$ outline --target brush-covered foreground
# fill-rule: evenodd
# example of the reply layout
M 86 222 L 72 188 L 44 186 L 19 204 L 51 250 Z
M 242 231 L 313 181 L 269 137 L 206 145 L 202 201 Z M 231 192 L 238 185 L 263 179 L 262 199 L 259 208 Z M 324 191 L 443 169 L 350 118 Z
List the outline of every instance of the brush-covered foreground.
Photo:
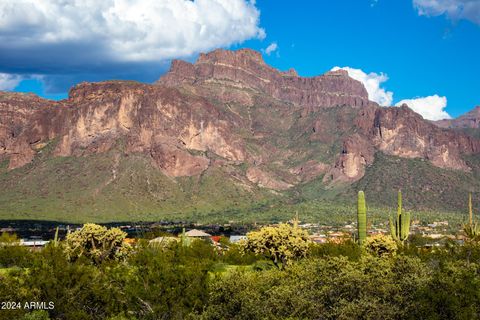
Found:
M 480 246 L 472 244 L 463 246 L 453 244 L 427 251 L 416 247 L 414 241 L 399 249 L 398 253 L 379 256 L 367 253 L 354 243 L 311 245 L 308 256 L 279 269 L 263 257 L 248 254 L 242 255 L 238 246 L 230 244 L 228 250 L 220 252 L 204 241 L 194 241 L 188 247 L 176 242 L 164 247 L 151 247 L 140 243 L 125 261 L 110 260 L 99 263 L 86 258 L 68 260 L 61 245 L 52 244 L 42 251 L 34 252 L 15 246 L 0 247 L 0 302 L 20 302 L 22 308 L 15 310 L 0 310 L 0 319 L 238 319 L 480 319 Z M 28 310 L 23 307 L 24 302 L 54 302 L 54 308 L 49 310 Z

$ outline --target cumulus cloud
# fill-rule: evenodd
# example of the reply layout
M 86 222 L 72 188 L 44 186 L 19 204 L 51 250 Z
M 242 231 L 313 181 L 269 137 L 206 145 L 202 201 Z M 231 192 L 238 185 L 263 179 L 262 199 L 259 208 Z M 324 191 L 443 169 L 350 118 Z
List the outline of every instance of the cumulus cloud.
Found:
M 331 70 L 334 71 L 341 69 L 347 71 L 350 77 L 363 83 L 368 93 L 369 99 L 377 103 L 382 106 L 391 106 L 393 99 L 393 92 L 387 91 L 380 86 L 388 80 L 388 76 L 382 73 L 378 74 L 373 72 L 367 74 L 363 70 L 349 67 L 335 67 Z
M 265 50 L 265 52 L 267 55 L 271 55 L 270 54 L 278 49 L 278 46 L 276 42 L 271 43 Z
M 407 99 L 399 101 L 395 106 L 400 106 L 405 104 L 414 111 L 421 115 L 424 119 L 432 120 L 451 119 L 451 116 L 444 110 L 447 105 L 447 98 L 443 96 L 434 95 L 432 96 L 422 97 L 411 99 Z
M 373 72 L 368 74 L 362 70 L 349 67 L 334 67 L 331 71 L 342 70 L 346 70 L 350 77 L 361 82 L 365 87 L 368 93 L 369 99 L 376 102 L 382 106 L 391 106 L 393 101 L 393 92 L 385 90 L 382 86 L 388 79 L 387 75 L 383 73 L 378 74 Z M 433 120 L 449 119 L 452 117 L 444 110 L 447 105 L 447 98 L 439 95 L 433 95 L 431 96 L 402 100 L 395 104 L 395 106 L 400 106 L 404 104 L 407 104 L 409 108 L 421 115 L 424 119 Z
M 0 91 L 7 91 L 12 90 L 21 82 L 22 78 L 21 76 L 12 74 L 0 73 Z
M 104 0 L 100 1 L 96 0 L 1 0 L 0 5 L 0 72 L 13 73 L 52 74 L 66 76 L 80 72 L 94 76 L 100 74 L 120 77 L 137 73 L 141 75 L 143 71 L 147 73 L 160 62 L 179 57 L 187 57 L 219 47 L 225 47 L 254 38 L 264 39 L 266 33 L 260 26 L 260 13 L 253 0 Z M 123 67 L 124 75 L 119 71 Z
M 477 24 L 480 24 L 480 0 L 413 0 L 414 7 L 418 10 L 419 15 L 430 16 L 435 16 L 446 15 L 450 19 L 454 21 L 462 19 L 469 20 Z

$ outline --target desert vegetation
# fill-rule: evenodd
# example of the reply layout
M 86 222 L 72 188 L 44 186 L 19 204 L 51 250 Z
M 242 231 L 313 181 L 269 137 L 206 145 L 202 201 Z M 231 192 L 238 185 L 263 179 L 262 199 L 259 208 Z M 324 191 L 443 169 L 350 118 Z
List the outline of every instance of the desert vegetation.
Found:
M 417 245 L 418 239 L 409 235 L 409 218 L 402 208 L 402 194 L 398 193 L 397 213 L 391 220 L 390 234 L 368 235 L 365 220 L 368 214 L 365 194 L 361 191 L 358 196 L 358 237 L 338 243 L 313 243 L 307 232 L 298 226 L 298 216 L 290 223 L 268 226 L 250 232 L 244 240 L 234 244 L 222 237 L 214 247 L 208 239 L 198 240 L 186 239 L 184 232 L 174 241 L 168 241 L 158 245 L 150 245 L 146 239 L 139 239 L 133 246 L 125 242 L 125 234 L 119 229 L 87 224 L 79 230 L 69 233 L 64 240 L 54 239 L 44 250 L 32 251 L 18 246 L 18 238 L 4 233 L 0 239 L 0 301 L 11 302 L 10 307 L 0 311 L 0 319 L 353 319 L 480 319 L 480 245 L 476 233 L 469 234 L 467 230 L 477 230 L 473 217 L 464 225 L 466 241 L 462 244 L 449 240 L 443 247 L 427 248 Z M 44 306 L 55 306 L 44 310 L 24 307 L 29 301 L 45 302 Z

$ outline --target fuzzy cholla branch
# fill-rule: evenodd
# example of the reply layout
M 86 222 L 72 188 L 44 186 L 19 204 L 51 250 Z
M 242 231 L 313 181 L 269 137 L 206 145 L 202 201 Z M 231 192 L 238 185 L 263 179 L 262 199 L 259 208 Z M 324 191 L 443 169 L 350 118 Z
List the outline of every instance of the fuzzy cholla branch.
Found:
M 277 267 L 284 267 L 289 264 L 294 260 L 306 256 L 308 251 L 310 242 L 308 233 L 297 226 L 292 226 L 288 224 L 280 224 L 277 226 L 268 226 L 256 231 L 251 232 L 247 234 L 247 239 L 242 243 L 243 250 L 266 256 L 272 260 Z
M 105 260 L 113 259 L 114 260 L 122 260 L 126 258 L 131 249 L 129 244 L 124 243 L 127 234 L 119 229 L 115 228 L 107 229 L 106 227 L 94 224 L 85 224 L 81 229 L 67 235 L 64 250 L 68 258 L 73 261 L 83 256 L 98 264 Z

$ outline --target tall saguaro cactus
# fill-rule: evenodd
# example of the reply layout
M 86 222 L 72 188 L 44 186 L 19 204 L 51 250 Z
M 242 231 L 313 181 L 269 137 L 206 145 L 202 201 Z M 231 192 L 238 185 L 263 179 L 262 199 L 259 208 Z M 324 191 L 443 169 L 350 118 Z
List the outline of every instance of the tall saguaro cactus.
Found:
M 469 193 L 469 204 L 468 202 L 469 208 L 469 223 L 464 225 L 463 226 L 464 231 L 469 240 L 478 241 L 480 240 L 480 226 L 473 218 L 472 193 Z
M 473 217 L 472 200 L 472 195 L 473 194 L 469 193 L 469 224 L 472 225 L 473 223 Z
M 359 191 L 358 193 L 357 206 L 357 218 L 358 222 L 357 223 L 358 235 L 359 243 L 361 244 L 365 241 L 366 237 L 366 230 L 367 226 L 366 217 L 366 205 L 365 196 L 363 191 Z
M 397 206 L 397 212 L 396 217 L 390 217 L 390 228 L 391 234 L 394 239 L 403 243 L 408 238 L 410 231 L 410 213 L 402 211 L 402 195 L 401 190 L 398 191 Z

